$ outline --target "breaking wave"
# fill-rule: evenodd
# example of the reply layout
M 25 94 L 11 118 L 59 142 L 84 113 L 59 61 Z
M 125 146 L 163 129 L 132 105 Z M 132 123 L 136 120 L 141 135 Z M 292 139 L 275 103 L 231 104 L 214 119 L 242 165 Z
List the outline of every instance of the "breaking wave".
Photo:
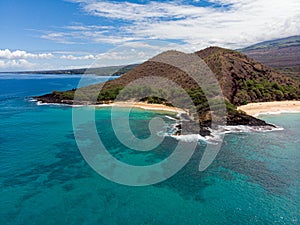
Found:
M 224 139 L 222 138 L 225 134 L 236 133 L 247 133 L 260 132 L 264 133 L 265 132 L 280 131 L 284 130 L 284 128 L 275 126 L 276 127 L 268 126 L 254 126 L 238 125 L 236 126 L 220 126 L 216 129 L 209 129 L 210 133 L 210 135 L 206 136 L 202 136 L 199 134 L 176 135 L 175 136 L 173 131 L 173 134 L 168 133 L 167 135 L 172 137 L 176 139 L 176 140 L 180 140 L 186 142 L 203 141 L 209 144 L 217 144 Z M 175 126 L 179 124 L 178 123 L 173 125 L 173 127 L 177 127 Z

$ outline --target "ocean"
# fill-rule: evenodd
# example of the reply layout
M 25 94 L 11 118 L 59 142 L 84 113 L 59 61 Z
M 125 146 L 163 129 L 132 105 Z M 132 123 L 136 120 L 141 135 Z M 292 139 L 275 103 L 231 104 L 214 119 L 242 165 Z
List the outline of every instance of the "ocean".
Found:
M 265 115 L 260 118 L 285 129 L 268 132 L 251 132 L 226 134 L 220 152 L 207 170 L 201 172 L 197 169 L 206 143 L 199 143 L 191 159 L 178 173 L 166 180 L 153 185 L 136 187 L 117 184 L 101 176 L 90 167 L 81 154 L 75 141 L 72 123 L 72 108 L 68 106 L 48 105 L 40 105 L 32 101 L 30 97 L 58 90 L 72 89 L 77 86 L 81 76 L 62 75 L 14 74 L 0 74 L 0 143 L 0 224 L 136 224 L 300 224 L 300 114 Z M 106 107 L 95 110 L 96 125 L 99 136 L 103 137 L 104 144 L 113 156 L 123 162 L 139 166 L 150 165 L 166 158 L 171 154 L 178 141 L 171 137 L 166 137 L 162 144 L 152 151 L 142 152 L 131 150 L 118 141 L 110 122 L 111 108 Z M 136 108 L 132 113 L 130 125 L 134 134 L 141 138 L 149 136 L 148 121 L 158 116 L 171 126 L 172 122 L 170 115 L 160 112 L 151 112 Z M 87 84 L 105 81 L 107 77 L 91 77 Z M 124 109 L 120 109 L 120 115 Z

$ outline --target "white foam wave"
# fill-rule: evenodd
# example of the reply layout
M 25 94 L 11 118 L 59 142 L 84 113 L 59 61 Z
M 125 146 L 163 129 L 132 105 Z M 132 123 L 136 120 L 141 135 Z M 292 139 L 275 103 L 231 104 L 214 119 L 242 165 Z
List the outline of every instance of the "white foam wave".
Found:
M 74 108 L 83 107 L 99 107 L 99 105 L 75 105 L 60 103 L 44 103 L 41 101 L 33 100 L 35 101 L 31 100 L 34 102 L 37 102 L 35 103 L 39 106 L 56 106 L 67 107 L 65 106 Z
M 296 113 L 294 114 L 300 113 L 300 111 L 298 110 L 279 110 L 281 111 L 276 111 L 270 112 L 272 111 L 268 112 L 262 112 L 252 115 L 255 117 L 257 117 L 263 115 L 278 115 L 286 113 L 294 113 L 292 114 Z
M 196 142 L 203 141 L 208 144 L 212 144 L 215 145 L 219 144 L 221 140 L 221 136 L 220 135 L 216 136 L 208 136 L 204 137 L 199 134 L 190 134 L 186 135 L 168 135 L 175 139 L 179 141 L 186 142 Z
M 283 128 L 275 126 L 276 127 L 268 126 L 250 126 L 242 125 L 238 125 L 236 126 L 219 126 L 217 130 L 216 131 L 212 131 L 214 132 L 226 134 L 231 133 L 242 133 L 259 132 L 265 132 L 278 131 L 283 130 Z
M 37 104 L 39 106 L 49 105 L 50 106 L 66 106 L 73 107 L 75 106 L 67 104 L 55 103 L 44 103 L 40 101 L 37 101 L 36 105 Z
M 220 126 L 216 129 L 209 129 L 210 133 L 211 132 L 209 136 L 204 137 L 199 134 L 177 135 L 171 134 L 167 135 L 170 136 L 177 140 L 179 140 L 185 142 L 203 141 L 209 144 L 217 144 L 221 142 L 222 141 L 225 134 L 234 133 L 243 133 L 264 132 L 281 131 L 285 129 L 281 127 L 263 126 L 251 126 L 240 125 L 236 126 Z
M 165 115 L 165 117 L 171 120 L 177 121 L 177 119 L 167 115 Z
M 191 134 L 187 135 L 180 135 L 178 136 L 174 135 L 170 135 L 177 140 L 179 140 L 185 142 L 190 142 L 199 141 L 201 140 L 206 141 L 206 138 L 198 134 Z

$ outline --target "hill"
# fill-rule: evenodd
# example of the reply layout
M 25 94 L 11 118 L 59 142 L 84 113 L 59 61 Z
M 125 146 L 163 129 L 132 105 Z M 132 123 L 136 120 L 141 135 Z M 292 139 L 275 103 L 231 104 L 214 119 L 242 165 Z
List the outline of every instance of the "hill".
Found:
M 274 101 L 298 99 L 300 95 L 299 88 L 299 83 L 293 79 L 285 76 L 238 52 L 217 47 L 211 47 L 195 53 L 204 60 L 215 75 L 223 92 L 223 94 L 229 102 L 236 106 L 246 104 L 251 102 Z M 188 91 L 195 89 L 199 89 L 198 85 L 185 73 L 177 68 L 170 65 L 151 61 L 147 61 L 134 69 L 125 74 L 120 78 L 106 82 L 103 91 L 108 92 L 113 92 L 118 93 L 117 90 L 140 78 L 155 76 L 163 77 L 173 81 Z M 99 95 L 99 102 L 108 100 L 112 97 L 105 94 Z
M 261 126 L 268 125 L 263 121 L 257 119 L 236 110 L 236 106 L 252 102 L 299 99 L 300 95 L 299 83 L 292 79 L 272 70 L 269 68 L 239 52 L 217 47 L 211 47 L 194 53 L 198 56 L 203 59 L 214 74 L 219 83 L 225 99 L 227 112 L 226 117 L 228 125 L 244 125 Z M 158 81 L 151 81 L 153 76 L 157 76 L 161 77 L 161 84 L 164 78 L 171 81 L 182 88 L 188 93 L 197 109 L 196 113 L 199 117 L 200 124 L 210 126 L 212 115 L 218 110 L 213 110 L 206 97 L 207 96 L 195 81 L 185 72 L 174 66 L 165 63 L 149 60 L 123 75 L 119 78 L 109 81 L 104 84 L 99 84 L 93 85 L 80 89 L 76 92 L 80 97 L 79 103 L 77 98 L 76 104 L 89 104 L 90 97 L 96 93 L 97 100 L 95 98 L 97 104 L 110 103 L 114 100 L 123 88 L 133 82 L 140 79 L 149 80 L 149 83 Z M 175 102 L 165 100 L 175 95 L 177 99 L 182 97 L 182 93 L 175 86 L 155 90 L 151 90 L 142 83 L 125 91 L 126 100 L 140 100 L 152 103 L 159 103 L 171 105 Z M 36 99 L 43 102 L 51 102 L 72 104 L 74 97 L 74 89 L 66 92 L 54 92 L 50 94 L 38 97 Z M 161 53 L 158 57 L 163 57 L 178 53 L 173 51 Z M 139 96 L 148 96 L 142 99 L 135 99 L 137 91 Z M 216 90 L 211 87 L 210 92 L 212 93 Z M 101 86 L 102 90 L 98 96 L 98 91 Z M 160 93 L 164 93 L 163 96 L 167 96 L 166 98 L 162 97 Z M 185 102 L 187 100 L 182 98 L 181 102 Z M 223 118 L 218 118 L 221 122 Z M 210 79 L 208 77 L 203 79 Z
M 211 47 L 201 51 L 196 52 L 207 64 L 217 77 L 223 91 L 223 93 L 228 100 L 235 105 L 240 105 L 252 102 L 274 101 L 298 99 L 300 94 L 299 89 L 299 83 L 293 79 L 283 75 L 256 61 L 239 52 L 231 50 L 215 47 Z
M 239 51 L 270 67 L 271 67 L 284 74 L 293 78 L 300 79 L 300 36 L 293 36 L 291 37 L 285 38 L 259 43 L 240 50 Z

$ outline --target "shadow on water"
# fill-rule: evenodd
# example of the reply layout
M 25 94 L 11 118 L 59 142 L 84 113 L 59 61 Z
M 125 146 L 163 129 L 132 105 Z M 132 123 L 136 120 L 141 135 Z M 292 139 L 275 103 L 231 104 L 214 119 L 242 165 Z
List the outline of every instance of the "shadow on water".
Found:
M 205 188 L 212 184 L 207 178 L 206 172 L 199 172 L 198 167 L 199 169 L 199 160 L 201 159 L 205 145 L 206 144 L 198 144 L 197 148 L 189 162 L 179 171 L 172 177 L 161 183 L 156 184 L 154 186 L 162 188 L 168 188 L 178 193 L 185 199 L 190 200 L 194 200 L 202 202 L 206 201 L 202 193 Z
M 233 135 L 227 135 L 220 151 L 215 161 L 212 165 L 212 170 L 218 167 L 222 167 L 239 174 L 245 175 L 249 179 L 248 181 L 255 183 L 263 187 L 267 191 L 271 193 L 280 195 L 284 194 L 289 186 L 289 182 L 288 178 L 281 176 L 273 170 L 267 166 L 266 162 L 257 159 L 246 157 L 246 155 L 252 155 L 261 156 L 266 159 L 270 157 L 269 153 L 264 153 L 260 150 L 264 147 L 258 146 L 252 143 L 254 141 L 249 139 L 251 134 L 235 134 Z M 220 177 L 220 174 L 217 175 Z
M 232 142 L 232 138 L 236 138 L 237 136 L 227 135 L 220 151 L 215 160 L 205 172 L 198 172 L 199 163 L 202 156 L 205 145 L 199 145 L 194 154 L 186 166 L 180 170 L 177 174 L 163 182 L 155 185 L 157 187 L 162 187 L 169 188 L 180 194 L 184 199 L 191 199 L 199 201 L 205 201 L 205 198 L 202 193 L 205 188 L 217 182 L 215 179 L 209 179 L 212 177 L 217 177 L 220 179 L 227 181 L 231 181 L 237 179 L 245 179 L 237 176 L 239 174 L 246 176 L 245 182 L 251 182 L 259 185 L 272 194 L 279 195 L 284 195 L 287 193 L 289 185 L 289 179 L 280 175 L 267 167 L 266 163 L 255 159 L 249 159 L 241 152 L 246 151 L 254 151 L 249 143 L 248 148 L 242 150 L 239 141 L 235 146 Z M 241 137 L 249 134 L 242 134 L 237 137 Z
M 21 186 L 25 186 L 27 185 L 32 187 L 32 191 L 23 196 L 24 199 L 28 199 L 34 195 L 40 193 L 43 189 L 48 188 L 57 185 L 63 185 L 64 190 L 71 191 L 73 188 L 72 184 L 67 182 L 73 181 L 79 179 L 87 178 L 92 176 L 91 169 L 86 163 L 83 159 L 75 144 L 71 142 L 63 142 L 65 143 L 55 144 L 54 149 L 59 151 L 55 155 L 56 161 L 52 163 L 48 164 L 40 164 L 42 163 L 35 164 L 30 167 L 25 171 L 11 176 L 3 180 L 2 184 L 3 188 Z

